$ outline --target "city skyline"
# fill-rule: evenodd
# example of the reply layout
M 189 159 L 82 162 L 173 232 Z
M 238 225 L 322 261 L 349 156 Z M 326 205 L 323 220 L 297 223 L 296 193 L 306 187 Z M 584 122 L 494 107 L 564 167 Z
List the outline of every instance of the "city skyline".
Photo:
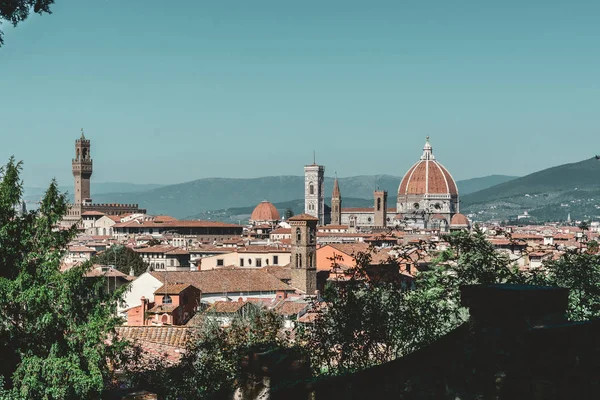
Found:
M 313 149 L 329 177 L 384 174 L 401 176 L 418 158 L 427 135 L 438 158 L 459 180 L 495 174 L 524 175 L 549 167 L 592 157 L 600 146 L 595 114 L 600 105 L 597 75 L 600 58 L 593 50 L 600 44 L 595 23 L 600 7 L 594 4 L 505 3 L 495 6 L 476 4 L 399 5 L 384 1 L 368 8 L 355 2 L 292 5 L 267 2 L 252 6 L 184 3 L 185 13 L 151 4 L 140 11 L 134 4 L 119 4 L 113 1 L 85 4 L 61 0 L 52 8 L 53 15 L 33 16 L 14 29 L 4 24 L 5 44 L 0 50 L 0 84 L 7 95 L 0 97 L 3 118 L 1 159 L 5 162 L 11 155 L 25 162 L 23 176 L 26 186 L 44 186 L 55 176 L 61 185 L 71 185 L 72 143 L 82 127 L 93 142 L 94 182 L 179 183 L 207 177 L 246 178 L 279 175 L 301 175 L 303 165 L 312 162 Z

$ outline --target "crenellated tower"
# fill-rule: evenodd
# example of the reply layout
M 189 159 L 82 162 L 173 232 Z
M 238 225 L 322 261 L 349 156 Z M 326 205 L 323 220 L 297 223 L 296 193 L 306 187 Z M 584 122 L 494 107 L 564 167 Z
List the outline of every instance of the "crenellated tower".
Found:
M 72 161 L 72 171 L 75 179 L 74 194 L 74 204 L 78 205 L 86 203 L 91 203 L 90 183 L 90 179 L 93 171 L 93 167 L 90 150 L 91 149 L 90 140 L 86 139 L 82 127 L 81 132 L 81 137 L 75 141 L 75 157 Z

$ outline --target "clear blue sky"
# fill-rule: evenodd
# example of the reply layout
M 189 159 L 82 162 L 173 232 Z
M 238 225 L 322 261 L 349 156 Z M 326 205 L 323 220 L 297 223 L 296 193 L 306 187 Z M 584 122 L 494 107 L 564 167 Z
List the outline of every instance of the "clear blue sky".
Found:
M 332 1 L 259 1 L 57 0 L 52 15 L 34 16 L 14 29 L 4 23 L 5 45 L 0 50 L 0 162 L 12 155 L 25 161 L 24 179 L 27 186 L 45 185 L 53 176 L 62 184 L 71 184 L 70 160 L 81 126 L 93 141 L 94 182 L 174 183 L 205 177 L 250 177 L 302 173 L 302 166 L 312 161 L 312 150 L 317 149 L 317 162 L 324 164 L 328 175 L 391 174 L 401 176 L 420 155 L 426 134 L 430 136 L 436 157 L 459 179 L 496 173 L 521 175 L 554 165 L 589 158 L 600 151 L 600 2 L 588 1 Z

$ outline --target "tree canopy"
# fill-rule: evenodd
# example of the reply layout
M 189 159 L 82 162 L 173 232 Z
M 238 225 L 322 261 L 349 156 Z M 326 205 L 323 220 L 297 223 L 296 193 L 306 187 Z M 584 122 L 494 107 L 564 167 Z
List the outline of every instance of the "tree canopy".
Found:
M 4 21 L 10 23 L 14 26 L 16 26 L 27 18 L 30 14 L 32 12 L 40 14 L 46 13 L 51 14 L 50 7 L 54 2 L 54 0 L 4 0 L 0 2 L 0 23 Z M 3 33 L 0 29 L 0 48 L 3 44 Z
M 17 210 L 22 196 L 22 184 L 19 178 L 22 165 L 11 158 L 6 167 L 0 170 L 0 350 L 3 359 L 0 365 L 0 398 L 21 399 L 74 399 L 89 398 L 101 393 L 111 379 L 110 361 L 117 364 L 124 356 L 125 344 L 113 337 L 114 327 L 118 322 L 115 311 L 120 292 L 107 293 L 102 280 L 84 277 L 84 273 L 90 268 L 90 263 L 61 273 L 60 265 L 66 246 L 76 233 L 76 228 L 61 230 L 56 227 L 68 208 L 65 196 L 59 193 L 56 181 L 51 183 L 41 202 L 39 210 L 20 215 Z
M 99 254 L 93 258 L 92 262 L 96 264 L 109 265 L 114 265 L 121 273 L 129 274 L 132 268 L 136 277 L 147 271 L 147 267 L 140 255 L 130 248 L 124 246 L 116 245 Z

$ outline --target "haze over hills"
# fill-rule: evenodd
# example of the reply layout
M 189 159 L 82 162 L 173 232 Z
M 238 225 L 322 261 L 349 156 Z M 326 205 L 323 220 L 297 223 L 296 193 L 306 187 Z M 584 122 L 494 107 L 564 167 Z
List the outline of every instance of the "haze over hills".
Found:
M 561 165 L 540 171 L 469 194 L 461 196 L 461 212 L 465 213 L 476 214 L 478 220 L 503 219 L 513 218 L 526 211 L 535 219 L 539 221 L 548 221 L 565 220 L 570 212 L 572 219 L 581 219 L 598 218 L 600 214 L 600 160 L 594 157 L 583 161 Z
M 139 184 L 119 182 L 104 182 L 102 183 L 93 183 L 91 189 L 93 195 L 100 195 L 112 193 L 123 193 L 142 192 L 158 188 L 164 186 L 159 184 Z M 25 186 L 24 189 L 24 195 L 27 200 L 38 200 L 45 192 L 48 188 L 32 187 Z M 73 197 L 73 186 L 60 186 L 59 189 L 62 192 L 68 192 L 71 200 Z
M 136 203 L 153 214 L 165 214 L 180 218 L 193 217 L 203 219 L 215 219 L 218 214 L 221 220 L 229 220 L 235 216 L 249 215 L 256 204 L 266 199 L 274 203 L 282 211 L 289 207 L 296 213 L 303 209 L 304 183 L 304 176 L 273 176 L 250 179 L 220 178 L 208 178 L 172 185 L 140 185 L 125 183 L 92 183 L 92 198 L 95 203 Z M 373 192 L 377 188 L 389 191 L 389 205 L 395 208 L 396 194 L 401 177 L 386 175 L 374 175 L 339 178 L 340 185 L 345 207 L 371 207 Z M 493 175 L 488 177 L 476 178 L 457 182 L 461 194 L 488 187 L 515 178 L 510 176 Z M 40 188 L 26 188 L 26 200 L 38 201 L 44 190 Z M 333 188 L 333 178 L 325 177 L 325 194 L 329 196 Z M 72 187 L 61 187 L 62 191 L 74 192 Z

